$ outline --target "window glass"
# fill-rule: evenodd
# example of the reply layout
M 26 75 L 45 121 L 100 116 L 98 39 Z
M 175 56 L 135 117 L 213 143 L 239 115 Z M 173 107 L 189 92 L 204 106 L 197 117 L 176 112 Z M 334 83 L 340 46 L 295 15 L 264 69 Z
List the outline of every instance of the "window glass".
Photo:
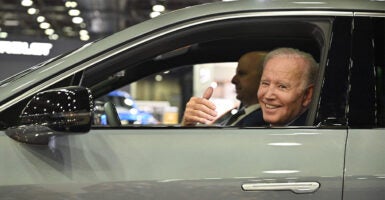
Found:
M 174 125 L 179 124 L 183 116 L 185 105 L 191 96 L 201 96 L 206 88 L 210 86 L 215 87 L 214 94 L 210 100 L 217 106 L 218 117 L 227 111 L 239 105 L 239 102 L 236 97 L 234 86 L 231 82 L 231 79 L 234 74 L 237 63 L 231 62 L 225 63 L 210 63 L 187 66 L 165 71 L 148 76 L 130 84 L 113 91 L 96 99 L 98 113 L 95 116 L 95 124 L 100 125 L 107 125 L 106 117 L 103 111 L 103 104 L 108 101 L 113 103 L 116 107 L 118 114 L 123 125 Z
M 384 18 L 375 18 L 373 26 L 375 31 L 374 32 L 374 36 L 373 40 L 374 46 L 375 64 L 376 86 L 376 93 L 377 115 L 376 118 L 378 127 L 385 127 L 385 50 L 384 52 L 385 46 L 385 22 Z
M 384 39 L 385 35 L 384 28 L 384 18 L 357 17 L 354 21 L 353 48 L 352 55 L 351 68 L 349 68 L 351 74 L 350 76 L 349 105 L 348 114 L 349 126 L 355 128 L 368 128 L 385 127 L 385 120 L 384 116 L 385 112 L 385 94 L 384 83 L 385 79 L 384 74 L 385 65 L 384 56 Z

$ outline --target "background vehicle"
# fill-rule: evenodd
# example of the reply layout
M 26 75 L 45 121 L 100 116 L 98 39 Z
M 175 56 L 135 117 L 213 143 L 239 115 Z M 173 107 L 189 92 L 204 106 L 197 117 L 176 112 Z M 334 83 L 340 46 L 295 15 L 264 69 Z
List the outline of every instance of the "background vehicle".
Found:
M 385 160 L 383 153 L 385 149 L 384 86 L 384 40 L 385 10 L 383 2 L 369 1 L 307 2 L 286 2 L 246 0 L 203 5 L 170 13 L 132 27 L 32 69 L 0 83 L 0 119 L 2 128 L 0 141 L 2 160 L 0 167 L 0 195 L 5 199 L 22 199 L 27 197 L 77 199 L 327 199 L 382 199 L 385 195 Z M 180 69 L 188 65 L 212 62 L 235 62 L 243 53 L 253 50 L 267 51 L 282 46 L 294 47 L 312 53 L 320 65 L 320 72 L 306 126 L 273 128 L 259 127 L 200 127 L 189 128 L 177 126 L 91 126 L 94 99 L 153 74 Z

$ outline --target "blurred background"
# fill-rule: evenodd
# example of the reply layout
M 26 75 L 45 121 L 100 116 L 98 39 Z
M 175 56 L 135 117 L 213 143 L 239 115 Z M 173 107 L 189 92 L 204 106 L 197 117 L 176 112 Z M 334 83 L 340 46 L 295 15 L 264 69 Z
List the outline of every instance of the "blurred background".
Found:
M 221 0 L 0 0 L 0 69 L 2 69 L 0 76 L 0 80 L 24 69 L 47 59 L 81 46 L 86 43 L 102 38 L 118 31 L 146 20 L 174 10 L 190 6 L 218 1 Z

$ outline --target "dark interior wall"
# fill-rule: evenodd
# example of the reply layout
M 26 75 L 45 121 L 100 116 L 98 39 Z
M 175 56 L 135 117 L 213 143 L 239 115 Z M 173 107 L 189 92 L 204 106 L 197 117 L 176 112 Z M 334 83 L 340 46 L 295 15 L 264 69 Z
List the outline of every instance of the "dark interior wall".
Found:
M 23 38 L 8 38 L 2 39 L 0 41 L 10 41 L 27 42 L 29 45 L 33 42 L 46 43 L 52 43 L 52 48 L 47 56 L 41 55 L 32 55 L 10 54 L 3 52 L 5 51 L 0 51 L 0 81 L 10 76 L 42 62 L 48 59 L 67 52 L 77 48 L 85 44 L 85 43 L 77 39 L 67 39 L 51 40 L 45 39 Z M 9 43 L 4 47 L 5 43 L 0 43 L 0 49 L 8 49 L 12 47 L 8 46 L 13 43 Z

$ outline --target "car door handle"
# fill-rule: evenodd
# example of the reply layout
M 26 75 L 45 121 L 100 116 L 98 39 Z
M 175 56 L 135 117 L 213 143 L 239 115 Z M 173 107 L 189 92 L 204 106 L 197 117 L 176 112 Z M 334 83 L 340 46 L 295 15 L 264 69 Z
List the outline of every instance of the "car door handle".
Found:
M 315 192 L 318 188 L 319 190 L 320 184 L 317 182 L 295 182 L 293 183 L 248 183 L 242 184 L 242 189 L 245 191 L 277 191 L 286 190 L 291 191 L 298 194 L 311 193 Z

